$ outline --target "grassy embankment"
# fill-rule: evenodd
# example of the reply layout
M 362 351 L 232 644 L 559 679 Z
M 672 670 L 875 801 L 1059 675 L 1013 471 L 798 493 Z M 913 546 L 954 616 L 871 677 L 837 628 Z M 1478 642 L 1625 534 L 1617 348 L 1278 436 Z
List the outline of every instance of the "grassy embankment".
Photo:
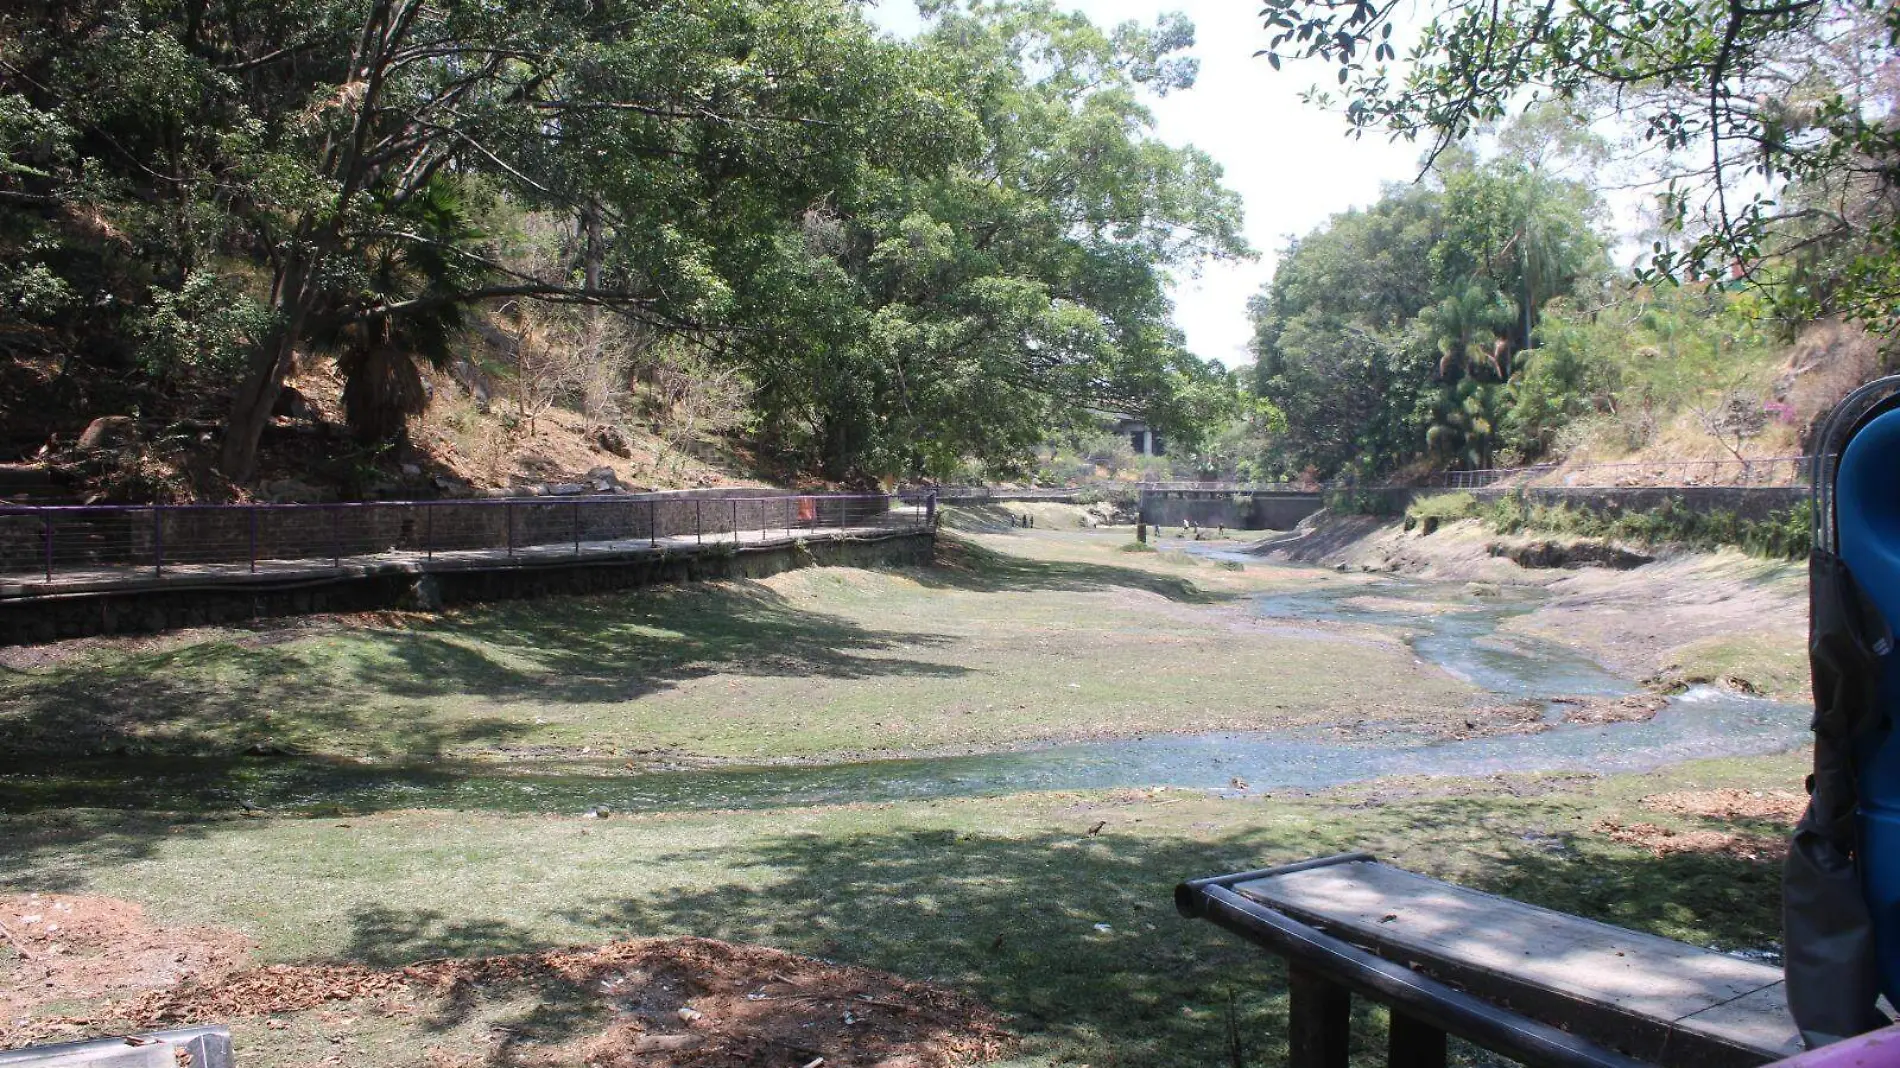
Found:
M 1182 877 L 1362 847 L 1424 872 L 1622 924 L 1726 948 L 1773 945 L 1777 864 L 1747 836 L 1779 834 L 1776 823 L 1671 814 L 1641 800 L 1664 790 L 1799 788 L 1800 760 L 1791 756 L 1686 765 L 1645 777 L 1533 776 L 1373 783 L 1312 795 L 1220 800 L 1189 791 L 1126 790 L 724 812 L 613 816 L 391 810 L 315 819 L 53 808 L 0 815 L 0 890 L 102 894 L 143 902 L 158 921 L 232 928 L 255 942 L 254 960 L 391 963 L 647 935 L 694 934 L 753 941 L 940 982 L 993 1003 L 1026 1041 L 1018 1065 L 1229 1063 L 1234 1034 L 1245 1065 L 1284 1058 L 1284 978 L 1277 964 L 1210 927 L 1175 918 L 1167 892 Z M 893 575 L 814 570 L 756 583 L 504 606 L 357 628 L 312 623 L 263 634 L 211 631 L 131 648 L 111 642 L 11 677 L 0 732 L 58 752 L 101 743 L 221 750 L 263 739 L 335 755 L 485 754 L 499 747 L 656 747 L 742 759 L 1003 742 L 1080 733 L 1323 720 L 1370 698 L 1394 708 L 1463 703 L 1460 687 L 1411 666 L 1396 638 L 1353 634 L 1350 672 L 1305 637 L 1245 625 L 1228 600 L 1275 583 L 1321 581 L 1315 572 L 1224 571 L 1165 553 L 1119 556 L 1122 531 L 1085 536 L 983 536 L 936 569 Z M 233 1023 L 247 1064 L 521 1062 L 591 1024 L 589 1002 L 559 984 L 461 996 L 428 1013 L 382 1013 L 356 1003 Z M 1616 830 L 1637 824 L 1704 833 L 1702 847 L 1655 853 Z M 1380 1058 L 1380 1021 L 1362 1008 L 1365 1062 Z M 100 1013 L 100 1006 L 51 1003 L 41 1011 Z
M 1806 555 L 1812 536 L 1811 516 L 1805 506 L 1778 511 L 1760 519 L 1744 518 L 1732 511 L 1689 509 L 1670 499 L 1657 509 L 1634 511 L 1603 511 L 1565 503 L 1549 504 L 1512 493 L 1481 499 L 1471 493 L 1453 492 L 1422 497 L 1407 509 L 1406 518 L 1414 523 L 1477 519 L 1500 535 L 1529 534 L 1550 536 L 1600 538 L 1650 547 L 1669 546 L 1695 551 L 1712 551 L 1732 547 L 1763 558 L 1790 559 Z
M 105 642 L 0 678 L 0 726 L 15 752 L 57 757 L 111 752 L 218 757 L 264 748 L 306 756 L 408 761 L 458 758 L 689 757 L 755 763 L 1001 747 L 1051 740 L 1318 724 L 1344 717 L 1430 724 L 1450 720 L 1470 688 L 1416 661 L 1395 634 L 1353 634 L 1354 672 L 1337 671 L 1338 639 L 1252 624 L 1237 599 L 1294 579 L 1284 571 L 1231 571 L 1173 552 L 1133 558 L 1115 552 L 1127 532 L 1031 532 L 950 543 L 939 567 L 892 572 L 808 568 L 769 579 L 660 589 L 640 594 L 501 604 L 430 617 L 396 615 L 274 624 L 261 631 L 207 630 L 142 642 Z

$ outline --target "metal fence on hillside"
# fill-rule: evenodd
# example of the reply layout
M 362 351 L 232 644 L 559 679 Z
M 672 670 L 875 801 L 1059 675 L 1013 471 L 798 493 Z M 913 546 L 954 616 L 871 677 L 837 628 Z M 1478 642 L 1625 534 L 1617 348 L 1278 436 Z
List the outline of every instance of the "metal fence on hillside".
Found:
M 1528 483 L 1562 470 L 1568 483 L 1581 486 L 1626 484 L 1684 486 L 1706 485 L 1767 486 L 1799 485 L 1808 482 L 1814 459 L 1806 455 L 1763 458 L 1616 462 L 1567 465 L 1536 465 L 1523 467 L 1446 471 L 1435 478 L 1436 485 L 1454 489 L 1479 489 L 1507 482 Z
M 139 574 L 161 576 L 181 572 L 293 573 L 403 557 L 479 566 L 718 543 L 743 544 L 806 536 L 925 528 L 933 505 L 884 495 L 648 495 L 309 504 L 68 506 L 0 506 L 0 576 L 16 581 L 105 580 Z

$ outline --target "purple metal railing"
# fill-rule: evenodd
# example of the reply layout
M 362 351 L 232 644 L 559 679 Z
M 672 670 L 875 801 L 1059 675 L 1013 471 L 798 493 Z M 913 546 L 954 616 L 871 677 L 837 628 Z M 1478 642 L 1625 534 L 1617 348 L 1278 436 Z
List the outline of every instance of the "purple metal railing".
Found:
M 883 495 L 823 494 L 701 495 L 638 495 L 307 504 L 64 506 L 0 505 L 0 579 L 15 582 L 104 580 L 136 574 L 163 576 L 180 570 L 298 573 L 406 555 L 479 567 L 488 558 L 544 560 L 720 541 L 743 544 L 815 533 L 920 529 L 929 523 L 934 504 Z

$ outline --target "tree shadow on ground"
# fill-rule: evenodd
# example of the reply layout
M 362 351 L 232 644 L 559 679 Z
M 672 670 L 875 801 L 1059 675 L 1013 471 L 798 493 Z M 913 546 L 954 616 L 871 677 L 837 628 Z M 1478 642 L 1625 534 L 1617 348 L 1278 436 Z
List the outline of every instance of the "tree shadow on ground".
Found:
M 1630 928 L 1724 948 L 1772 947 L 1778 935 L 1777 861 L 1718 853 L 1649 854 L 1581 829 L 1576 799 L 1473 796 L 1337 805 L 1260 806 L 1260 817 L 1142 831 L 1164 811 L 1142 801 L 1081 803 L 1028 832 L 995 831 L 982 820 L 945 828 L 932 816 L 898 816 L 899 823 L 844 823 L 836 834 L 787 833 L 640 856 L 650 890 L 576 903 L 556 917 L 582 941 L 688 934 L 765 945 L 948 985 L 1002 1010 L 1034 1054 L 1135 1068 L 1228 1063 L 1230 1034 L 1242 1036 L 1244 1065 L 1284 1063 L 1284 969 L 1269 954 L 1208 924 L 1180 919 L 1172 910 L 1171 889 L 1179 880 L 1357 849 L 1456 883 Z M 425 960 L 519 953 L 553 947 L 547 935 L 450 900 L 419 906 L 391 897 L 358 905 L 338 961 L 389 967 Z M 31 872 L 31 882 L 0 874 L 0 888 L 23 890 L 83 889 L 85 872 L 107 862 L 149 858 L 152 844 L 182 829 L 174 822 L 113 816 L 111 828 L 77 827 L 65 813 L 36 822 L 0 819 L 0 872 Z M 420 1024 L 446 1031 L 477 1017 L 510 1029 L 525 1043 L 559 1043 L 589 1018 L 598 997 L 573 985 L 530 976 L 515 986 L 444 1006 Z M 1361 1007 L 1354 1029 L 1359 1064 L 1381 1063 L 1382 1016 Z
M 185 820 L 163 815 L 92 811 L 64 811 L 21 816 L 0 814 L 0 892 L 79 893 L 88 889 L 94 871 L 151 859 L 163 843 L 202 836 L 212 828 L 210 822 Z
M 925 587 L 988 593 L 1021 592 L 1096 592 L 1129 589 L 1155 594 L 1172 601 L 1195 604 L 1216 604 L 1242 595 L 1205 589 L 1188 578 L 1160 573 L 1142 568 L 1082 562 L 1044 560 L 1002 553 L 966 539 L 940 535 L 935 566 L 906 570 L 906 574 Z
M 220 640 L 127 657 L 104 667 L 67 665 L 39 677 L 15 674 L 0 719 L 9 759 L 137 754 L 217 756 L 343 739 L 370 755 L 426 762 L 456 749 L 504 743 L 530 729 L 516 717 L 404 715 L 398 703 L 449 698 L 546 703 L 626 702 L 695 679 L 719 674 L 846 679 L 913 676 L 955 679 L 971 669 L 898 655 L 945 645 L 951 640 L 940 634 L 868 628 L 833 614 L 805 610 L 761 584 L 749 582 L 544 602 L 513 602 L 417 623 L 405 629 L 379 627 L 337 631 L 299 642 Z
M 722 861 L 734 876 L 721 887 L 683 887 L 574 913 L 569 919 L 609 931 L 636 934 L 686 933 L 769 944 L 951 984 L 1003 1010 L 1036 1047 L 1129 1066 L 1227 1062 L 1229 994 L 1252 1053 L 1246 1063 L 1280 1063 L 1284 1055 L 1284 970 L 1265 952 L 1207 925 L 1178 919 L 1170 907 L 1170 890 L 1181 879 L 1414 839 L 1421 828 L 1441 840 L 1486 811 L 1483 801 L 1430 802 L 1367 833 L 1356 833 L 1349 821 L 1283 830 L 1253 829 L 1205 841 L 1156 841 L 1110 830 L 1091 836 L 1081 815 L 1075 833 L 1014 837 L 946 831 L 871 833 L 847 837 L 787 836 L 755 847 L 662 857 L 658 863 Z M 1594 841 L 1575 843 L 1564 853 L 1506 839 L 1453 874 L 1464 884 L 1623 925 L 1732 946 L 1772 943 L 1777 926 L 1773 863 L 1716 855 L 1675 855 L 1659 858 Z M 1377 1022 L 1358 1028 L 1369 1053 L 1378 1048 Z

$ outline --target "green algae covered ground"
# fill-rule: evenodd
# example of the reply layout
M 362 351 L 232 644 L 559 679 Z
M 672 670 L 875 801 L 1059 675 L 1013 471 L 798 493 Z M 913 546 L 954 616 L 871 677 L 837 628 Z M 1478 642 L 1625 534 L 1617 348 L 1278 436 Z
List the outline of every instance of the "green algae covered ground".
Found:
M 1131 789 L 667 814 L 385 810 L 294 819 L 222 809 L 170 812 L 23 804 L 0 816 L 0 894 L 79 893 L 138 902 L 156 924 L 226 930 L 248 939 L 251 963 L 337 962 L 385 965 L 681 933 L 757 943 L 940 984 L 993 1005 L 1022 1042 L 1010 1065 L 1281 1064 L 1285 1054 L 1282 968 L 1210 926 L 1176 917 L 1169 892 L 1178 879 L 1356 848 L 1471 886 L 1699 944 L 1772 954 L 1778 935 L 1778 840 L 1804 771 L 1801 754 L 1681 764 L 1649 775 L 1510 775 L 1474 780 L 1414 779 L 1228 799 L 1182 789 Z M 1121 554 L 1128 531 L 979 534 L 947 546 L 943 566 L 901 573 L 813 569 L 758 582 L 490 607 L 444 616 L 315 621 L 39 651 L 0 674 L 0 733 L 23 750 L 66 759 L 89 752 L 234 754 L 256 745 L 276 760 L 430 759 L 558 763 L 584 751 L 641 761 L 830 759 L 839 755 L 974 749 L 1050 739 L 1309 724 L 1376 715 L 1427 727 L 1471 704 L 1469 688 L 1413 660 L 1399 635 L 1262 626 L 1241 609 L 1249 593 L 1361 578 L 1314 570 L 1218 567 L 1173 553 Z M 592 1019 L 557 991 L 525 989 L 451 1013 L 391 1014 L 346 1007 L 231 1019 L 245 1065 L 538 1063 Z M 1382 1020 L 1362 1008 L 1362 1062 L 1382 1063 Z M 33 1014 L 99 1013 L 101 1007 L 49 998 Z M 0 947 L 0 990 L 29 966 Z M 1766 799 L 1758 808 L 1707 803 L 1717 797 Z
M 769 579 L 474 608 L 443 615 L 282 622 L 254 631 L 206 630 L 143 643 L 100 643 L 56 661 L 0 673 L 0 728 L 14 752 L 61 756 L 120 751 L 205 756 L 265 749 L 402 762 L 453 757 L 681 756 L 752 762 L 995 747 L 1054 740 L 1321 724 L 1345 717 L 1443 726 L 1473 691 L 1413 658 L 1396 636 L 1362 636 L 1348 648 L 1355 670 L 1342 673 L 1337 637 L 1254 625 L 1238 599 L 1297 579 L 1277 569 L 1232 571 L 1177 553 L 1118 554 L 1127 532 L 1035 532 L 947 544 L 942 567 L 900 571 L 805 569 Z M 1304 581 L 1336 580 L 1315 570 Z

